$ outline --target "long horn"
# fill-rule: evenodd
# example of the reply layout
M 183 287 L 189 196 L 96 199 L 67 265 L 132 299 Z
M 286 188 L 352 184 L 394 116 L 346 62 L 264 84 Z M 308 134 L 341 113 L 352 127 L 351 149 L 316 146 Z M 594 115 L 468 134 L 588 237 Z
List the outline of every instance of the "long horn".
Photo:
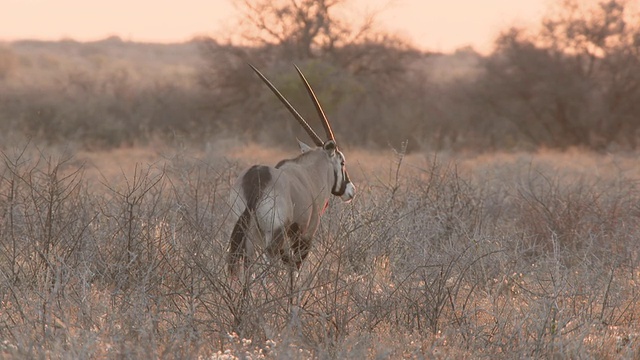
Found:
M 294 65 L 300 77 L 304 83 L 309 95 L 312 99 L 315 107 L 320 118 L 326 133 L 328 140 L 332 140 L 335 142 L 334 134 L 333 133 L 329 122 L 315 94 L 313 90 L 302 72 L 297 65 Z
M 272 91 L 280 100 L 287 108 L 309 135 L 317 146 L 322 146 L 324 142 L 321 139 L 304 119 L 298 112 L 269 80 L 255 67 L 250 63 L 249 65 L 267 85 Z

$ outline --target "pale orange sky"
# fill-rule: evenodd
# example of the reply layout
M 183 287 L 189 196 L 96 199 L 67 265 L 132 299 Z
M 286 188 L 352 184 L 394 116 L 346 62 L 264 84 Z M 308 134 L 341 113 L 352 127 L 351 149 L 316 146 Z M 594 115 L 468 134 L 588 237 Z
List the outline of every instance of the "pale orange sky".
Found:
M 71 38 L 79 41 L 98 40 L 115 34 L 126 40 L 158 42 L 178 42 L 188 40 L 197 35 L 213 35 L 230 24 L 235 12 L 230 0 L 10 0 L 0 0 L 0 42 L 26 38 L 52 40 Z M 350 0 L 350 13 L 373 9 L 384 9 L 378 17 L 380 25 L 387 31 L 399 33 L 421 49 L 435 51 L 451 51 L 469 44 L 483 52 L 490 50 L 494 38 L 499 31 L 511 25 L 537 25 L 551 0 L 354 0 Z

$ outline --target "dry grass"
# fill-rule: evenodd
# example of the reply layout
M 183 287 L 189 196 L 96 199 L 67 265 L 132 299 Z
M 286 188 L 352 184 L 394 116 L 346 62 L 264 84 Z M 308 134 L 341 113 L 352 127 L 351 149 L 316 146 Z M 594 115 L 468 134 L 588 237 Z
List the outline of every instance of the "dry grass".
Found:
M 0 178 L 0 303 L 0 358 L 197 358 L 220 359 L 247 358 L 636 358 L 640 355 L 637 282 L 640 272 L 638 253 L 639 175 L 633 154 L 600 155 L 578 151 L 478 155 L 418 154 L 407 156 L 391 150 L 374 154 L 357 150 L 347 152 L 352 177 L 360 193 L 350 206 L 334 201 L 326 213 L 311 254 L 297 281 L 299 308 L 288 309 L 287 281 L 282 269 L 276 267 L 265 281 L 253 283 L 248 294 L 224 272 L 224 254 L 230 228 L 227 198 L 230 183 L 240 168 L 255 161 L 273 163 L 296 150 L 266 150 L 254 145 L 237 147 L 230 142 L 199 149 L 131 148 L 99 153 L 35 149 L 33 145 L 4 150 Z

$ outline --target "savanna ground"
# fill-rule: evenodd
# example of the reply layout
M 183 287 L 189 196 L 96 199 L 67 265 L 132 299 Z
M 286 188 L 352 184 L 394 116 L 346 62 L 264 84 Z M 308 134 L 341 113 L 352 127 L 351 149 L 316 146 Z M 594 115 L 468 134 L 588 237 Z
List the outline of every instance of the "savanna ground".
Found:
M 224 254 L 231 228 L 228 199 L 229 187 L 240 168 L 255 162 L 271 163 L 298 153 L 294 148 L 272 149 L 227 140 L 194 148 L 158 144 L 93 152 L 25 143 L 3 148 L 0 182 L 0 290 L 0 358 L 191 358 L 214 359 L 251 358 L 639 358 L 640 352 L 639 325 L 639 201 L 637 153 L 600 154 L 583 151 L 484 154 L 422 153 L 403 154 L 402 149 L 373 152 L 345 148 L 351 177 L 358 186 L 358 195 L 350 205 L 333 200 L 323 219 L 311 253 L 296 282 L 300 306 L 290 312 L 285 271 L 277 268 L 266 280 L 253 282 L 249 294 L 227 277 Z

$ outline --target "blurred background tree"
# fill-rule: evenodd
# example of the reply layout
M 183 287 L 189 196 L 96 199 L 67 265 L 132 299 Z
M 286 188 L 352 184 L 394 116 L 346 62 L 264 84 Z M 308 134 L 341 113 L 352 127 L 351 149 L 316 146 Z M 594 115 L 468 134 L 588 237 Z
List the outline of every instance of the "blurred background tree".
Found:
M 17 60 L 15 55 L 7 46 L 0 45 L 0 81 L 8 77 L 14 69 L 16 65 Z
M 243 132 L 244 136 L 265 142 L 291 141 L 294 135 L 303 138 L 303 134 L 280 104 L 248 68 L 247 62 L 259 67 L 294 104 L 311 123 L 316 121 L 315 112 L 293 68 L 294 63 L 300 66 L 317 92 L 329 116 L 341 119 L 334 122 L 338 133 L 356 133 L 358 137 L 348 136 L 356 143 L 363 143 L 372 136 L 375 128 L 381 131 L 403 123 L 389 115 L 396 111 L 397 92 L 410 79 L 409 64 L 423 55 L 402 39 L 376 28 L 376 12 L 367 13 L 360 23 L 345 19 L 346 0 L 237 0 L 236 5 L 241 15 L 237 28 L 227 39 L 205 39 L 202 43 L 203 55 L 208 64 L 201 73 L 201 83 L 210 95 L 207 106 L 215 118 L 202 120 L 214 124 L 219 132 Z M 282 132 L 264 131 L 275 127 Z
M 639 148 L 640 130 L 640 3 L 629 0 L 558 0 L 537 28 L 507 28 L 497 36 L 493 52 L 481 55 L 472 48 L 462 48 L 447 54 L 417 50 L 409 41 L 380 27 L 375 20 L 381 11 L 362 11 L 355 0 L 234 0 L 240 15 L 236 24 L 225 33 L 180 44 L 136 44 L 114 37 L 84 44 L 70 40 L 55 42 L 19 41 L 0 46 L 0 123 L 7 139 L 12 132 L 51 143 L 73 141 L 87 147 L 113 147 L 146 143 L 156 138 L 197 144 L 231 138 L 271 145 L 295 146 L 294 137 L 307 137 L 246 63 L 254 64 L 270 78 L 313 125 L 319 127 L 314 110 L 292 66 L 300 65 L 318 94 L 343 146 L 378 148 L 397 147 L 409 139 L 409 150 L 529 150 L 543 147 L 559 149 L 578 147 L 601 151 Z
M 611 147 L 636 148 L 640 129 L 640 20 L 630 1 L 618 0 L 599 1 L 595 4 L 571 0 L 563 0 L 555 11 L 543 21 L 540 32 L 532 33 L 520 28 L 511 28 L 501 33 L 496 41 L 496 50 L 482 62 L 483 74 L 478 80 L 472 95 L 482 99 L 481 104 L 486 107 L 485 114 L 492 118 L 493 127 L 505 129 L 498 132 L 498 137 L 504 137 L 538 146 L 565 148 L 575 146 L 601 150 Z

